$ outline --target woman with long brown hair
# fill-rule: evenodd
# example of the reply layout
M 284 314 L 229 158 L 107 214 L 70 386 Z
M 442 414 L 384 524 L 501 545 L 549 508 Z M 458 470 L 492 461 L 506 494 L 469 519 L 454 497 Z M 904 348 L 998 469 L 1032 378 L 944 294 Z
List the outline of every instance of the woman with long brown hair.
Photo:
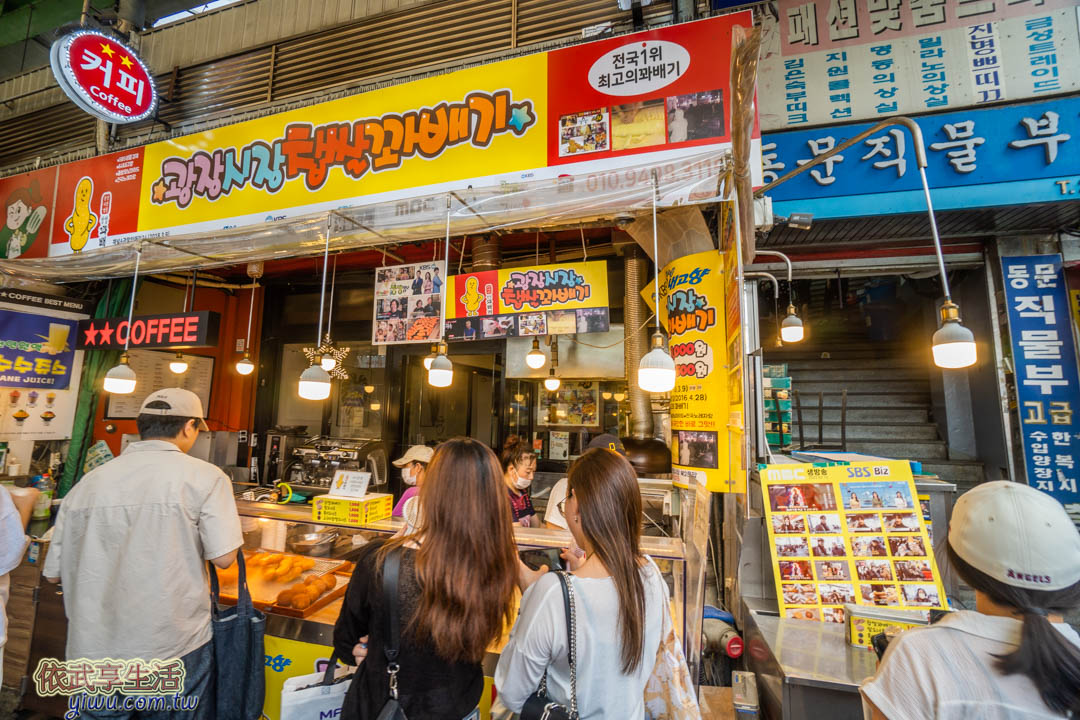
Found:
M 641 499 L 636 474 L 627 460 L 612 450 L 597 448 L 586 451 L 571 467 L 568 474 L 568 491 L 562 510 L 577 545 L 586 551 L 585 562 L 568 577 L 574 590 L 577 637 L 577 698 L 579 718 L 632 718 L 644 715 L 643 695 L 661 639 L 664 612 L 668 612 L 668 590 L 655 565 L 640 552 Z M 529 695 L 535 692 L 546 670 L 548 695 L 553 701 L 570 705 L 570 679 L 565 612 L 560 582 L 553 574 L 533 573 L 523 566 L 521 612 L 495 671 L 495 685 L 505 707 L 518 713 Z
M 513 620 L 512 605 L 518 566 L 509 507 L 498 460 L 488 447 L 472 439 L 459 438 L 440 444 L 428 466 L 418 497 L 421 522 L 414 534 L 366 545 L 357 561 L 333 635 L 336 655 L 345 660 L 353 656 L 354 646 L 366 635 L 368 651 L 346 696 L 341 717 L 350 720 L 376 718 L 390 695 L 387 661 L 383 651 L 388 639 L 389 609 L 383 599 L 382 568 L 388 552 L 402 550 L 397 598 L 401 632 L 396 680 L 400 702 L 407 717 L 455 720 L 465 717 L 477 706 L 484 684 L 481 662 L 487 649 Z

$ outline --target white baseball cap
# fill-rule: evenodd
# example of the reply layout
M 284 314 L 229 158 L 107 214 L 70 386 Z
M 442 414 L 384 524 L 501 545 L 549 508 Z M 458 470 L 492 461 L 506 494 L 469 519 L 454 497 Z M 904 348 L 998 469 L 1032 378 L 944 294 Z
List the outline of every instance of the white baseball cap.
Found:
M 420 445 L 412 445 L 403 456 L 392 463 L 396 467 L 402 468 L 413 462 L 418 462 L 426 464 L 430 463 L 435 451 L 428 446 Z
M 201 401 L 195 393 L 182 388 L 165 388 L 152 393 L 144 400 L 139 412 L 141 414 L 147 414 L 193 418 L 198 420 L 196 426 L 199 431 L 210 431 L 204 419 L 205 415 Z
M 995 481 L 979 485 L 961 496 L 955 504 L 950 523 L 948 541 L 958 556 L 973 567 L 1000 582 L 1020 588 L 1051 591 L 1063 589 L 1080 582 L 1080 535 L 1062 505 L 1050 495 L 1021 483 L 1006 481 Z

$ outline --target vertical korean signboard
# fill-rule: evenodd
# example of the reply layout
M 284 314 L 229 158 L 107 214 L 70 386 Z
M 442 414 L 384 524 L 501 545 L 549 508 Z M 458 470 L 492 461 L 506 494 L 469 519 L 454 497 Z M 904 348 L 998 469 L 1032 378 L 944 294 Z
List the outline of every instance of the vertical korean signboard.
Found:
M 670 351 L 676 366 L 676 384 L 672 391 L 670 405 L 674 483 L 684 486 L 702 485 L 712 492 L 737 492 L 739 480 L 729 472 L 728 410 L 727 399 L 727 353 L 725 341 L 724 275 L 720 270 L 722 261 L 718 251 L 706 251 L 677 259 L 665 267 L 660 279 L 661 320 L 666 324 L 670 341 Z
M 1080 383 L 1061 255 L 1002 257 L 1002 264 L 1015 371 L 1017 400 L 1028 483 L 1048 493 L 1064 504 L 1080 506 L 1080 495 L 1078 491 L 1075 447 L 1080 447 L 1080 424 L 1075 414 L 1080 408 Z

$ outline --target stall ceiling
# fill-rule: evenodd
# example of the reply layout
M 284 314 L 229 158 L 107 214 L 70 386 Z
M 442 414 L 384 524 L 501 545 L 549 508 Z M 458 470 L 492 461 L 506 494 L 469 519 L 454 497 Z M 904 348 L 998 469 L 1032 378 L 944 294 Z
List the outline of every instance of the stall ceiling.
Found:
M 804 250 L 859 246 L 880 246 L 884 243 L 909 245 L 922 241 L 930 244 L 932 240 L 927 213 L 916 213 L 841 219 L 815 220 L 810 230 L 804 231 L 783 225 L 774 227 L 757 245 L 762 248 Z M 935 213 L 942 240 L 967 239 L 1050 233 L 1080 226 L 1080 200 L 1045 204 L 942 211 Z

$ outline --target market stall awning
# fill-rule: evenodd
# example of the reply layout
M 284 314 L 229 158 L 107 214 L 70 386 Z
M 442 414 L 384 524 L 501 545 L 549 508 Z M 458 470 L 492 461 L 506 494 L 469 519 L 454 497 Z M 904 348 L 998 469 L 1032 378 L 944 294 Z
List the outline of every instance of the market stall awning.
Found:
M 549 229 L 593 222 L 627 220 L 652 208 L 652 173 L 655 169 L 660 207 L 716 202 L 725 191 L 719 186 L 729 163 L 728 150 L 712 150 L 669 160 L 663 164 L 640 164 L 584 175 L 475 187 L 414 196 L 407 199 L 356 205 L 295 218 L 249 225 L 220 232 L 145 238 L 114 246 L 50 258 L 0 261 L 0 274 L 17 283 L 21 279 L 63 283 L 112 278 L 132 274 L 138 245 L 143 246 L 140 272 L 151 274 L 236 265 L 241 263 L 316 255 L 323 251 L 327 231 L 332 252 L 388 246 L 446 236 L 447 230 L 453 236 L 531 229 Z

